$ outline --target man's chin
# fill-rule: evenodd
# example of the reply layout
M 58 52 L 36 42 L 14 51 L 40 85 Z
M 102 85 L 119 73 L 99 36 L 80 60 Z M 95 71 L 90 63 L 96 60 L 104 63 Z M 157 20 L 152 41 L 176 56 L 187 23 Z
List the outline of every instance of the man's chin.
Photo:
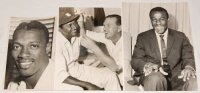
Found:
M 158 34 L 162 34 L 166 31 L 163 29 L 155 29 L 155 30 Z
M 77 33 L 72 35 L 74 37 L 79 37 L 81 35 Z
M 19 72 L 22 77 L 29 77 L 33 75 L 33 72 L 29 71 L 20 70 Z
M 105 35 L 105 38 L 108 39 L 109 39 L 109 37 L 106 33 Z

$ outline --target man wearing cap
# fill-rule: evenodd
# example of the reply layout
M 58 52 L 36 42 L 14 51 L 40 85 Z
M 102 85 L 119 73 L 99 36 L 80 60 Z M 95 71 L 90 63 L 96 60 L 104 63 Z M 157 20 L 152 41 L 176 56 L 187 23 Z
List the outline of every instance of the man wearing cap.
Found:
M 48 53 L 49 53 L 51 48 L 51 44 L 49 42 L 49 34 L 48 30 L 45 25 L 37 21 L 32 21 L 29 23 L 24 22 L 19 24 L 19 25 L 15 30 L 13 36 L 11 53 L 13 58 L 14 58 L 15 64 L 20 75 L 8 84 L 8 89 L 13 90 L 24 90 L 28 89 L 43 90 L 53 90 L 53 74 L 52 70 L 54 65 L 53 61 L 49 61 Z
M 116 74 L 108 69 L 100 69 L 95 67 L 83 65 L 78 62 L 79 55 L 80 49 L 80 37 L 81 30 L 84 30 L 84 27 L 79 27 L 84 25 L 83 24 L 83 19 L 81 15 L 79 19 L 79 15 L 75 15 L 74 12 L 73 8 L 60 8 L 59 28 L 59 32 L 57 34 L 57 44 L 60 44 L 56 48 L 58 52 L 55 54 L 57 58 L 55 67 L 56 79 L 55 84 L 58 89 L 63 89 L 61 88 L 68 90 L 77 90 L 81 88 L 83 89 L 90 90 L 103 90 L 101 89 L 110 90 L 120 90 L 120 88 L 118 80 Z

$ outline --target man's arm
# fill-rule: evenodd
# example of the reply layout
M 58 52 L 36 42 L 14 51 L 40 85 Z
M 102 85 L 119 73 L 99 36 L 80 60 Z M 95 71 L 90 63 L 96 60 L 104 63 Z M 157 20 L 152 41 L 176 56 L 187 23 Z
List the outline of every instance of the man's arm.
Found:
M 81 41 L 81 45 L 82 45 L 87 48 L 91 50 L 92 52 L 93 50 L 93 52 L 101 62 L 101 63 L 113 71 L 116 72 L 119 70 L 119 66 L 118 66 L 113 58 L 105 54 L 96 44 L 93 40 L 86 36 L 83 36 L 82 40 Z
M 177 77 L 179 78 L 183 78 L 183 81 L 189 80 L 191 77 L 194 78 L 196 77 L 195 68 L 194 55 L 193 48 L 189 41 L 189 39 L 184 35 L 186 34 L 183 34 L 183 38 L 182 49 L 182 56 L 181 54 L 182 58 L 182 66 L 183 70 L 181 71 L 181 75 Z
M 85 35 L 86 31 L 84 25 L 84 17 L 82 13 L 80 14 L 79 15 L 79 19 L 77 20 L 78 22 L 78 24 L 80 28 L 80 36 Z
M 144 66 L 146 63 L 144 60 L 145 53 L 143 44 L 140 33 L 137 37 L 137 40 L 135 45 L 133 54 L 131 64 L 132 68 L 137 72 L 141 74 L 143 73 L 143 70 Z
M 73 85 L 82 87 L 85 91 L 85 89 L 88 90 L 103 90 L 103 88 L 101 88 L 91 83 L 79 80 L 71 76 L 68 77 L 62 82 L 65 83 Z
M 183 34 L 183 38 L 182 49 L 182 56 L 181 54 L 182 58 L 182 62 L 183 62 L 182 68 L 185 68 L 186 66 L 190 66 L 194 68 L 195 69 L 194 55 L 193 48 L 189 41 L 189 39 L 184 35 L 186 34 Z
M 153 66 L 157 64 L 152 63 L 158 61 L 157 59 L 156 61 L 156 59 L 146 55 L 145 52 L 145 48 L 143 43 L 144 43 L 142 39 L 142 37 L 140 33 L 137 37 L 137 39 L 133 54 L 131 64 L 132 68 L 137 72 L 141 74 L 144 72 L 144 68 L 147 69 L 149 69 L 145 67 L 149 67 L 144 65 L 147 65 L 152 64 L 150 65 L 152 69 L 157 66 Z
M 81 43 L 82 41 L 82 45 L 87 48 L 93 51 L 94 53 L 101 62 L 101 63 L 113 71 L 116 72 L 120 70 L 118 65 L 116 63 L 113 58 L 105 54 L 94 42 L 95 41 L 93 41 L 85 35 L 86 33 L 86 31 L 84 27 L 84 18 L 83 14 L 80 14 L 80 18 L 78 19 L 78 23 L 80 27 L 80 31 L 82 38 L 83 36 Z

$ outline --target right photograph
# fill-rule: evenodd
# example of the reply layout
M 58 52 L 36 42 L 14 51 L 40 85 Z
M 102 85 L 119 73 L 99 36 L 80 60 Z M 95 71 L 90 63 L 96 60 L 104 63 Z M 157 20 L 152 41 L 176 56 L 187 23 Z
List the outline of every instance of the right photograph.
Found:
M 124 63 L 124 90 L 131 91 L 197 91 L 197 83 L 195 61 L 194 52 L 192 39 L 189 8 L 187 2 L 160 3 L 140 3 L 122 2 L 122 17 L 123 31 L 127 33 L 123 35 L 124 58 L 128 58 L 132 60 L 128 63 Z

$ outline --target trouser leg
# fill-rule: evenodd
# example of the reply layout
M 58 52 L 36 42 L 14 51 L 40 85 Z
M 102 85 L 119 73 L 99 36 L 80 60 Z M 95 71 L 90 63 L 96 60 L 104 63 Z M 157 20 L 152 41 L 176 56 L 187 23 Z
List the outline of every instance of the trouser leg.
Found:
M 183 91 L 196 91 L 197 89 L 197 79 L 195 78 L 191 78 L 185 82 L 182 88 Z
M 144 85 L 144 90 L 147 91 L 158 91 L 167 90 L 167 81 L 165 77 L 159 72 L 153 72 L 149 75 L 144 77 L 142 81 L 143 87 Z
M 170 81 L 172 88 L 172 90 L 181 91 L 188 91 L 197 90 L 197 78 L 192 78 L 192 77 L 188 80 L 184 82 L 183 79 L 184 78 L 178 78 L 179 74 L 180 76 L 181 71 L 179 72 L 174 72 L 172 78 L 170 79 L 171 83 Z
M 88 66 L 82 65 L 81 67 L 80 65 L 78 72 L 75 73 L 77 73 L 76 75 L 70 74 L 73 76 L 78 79 L 80 79 L 80 80 L 89 82 L 98 86 L 105 89 L 106 90 L 121 90 L 121 89 L 118 78 L 117 77 L 116 73 L 113 72 L 107 68 L 99 68 Z

